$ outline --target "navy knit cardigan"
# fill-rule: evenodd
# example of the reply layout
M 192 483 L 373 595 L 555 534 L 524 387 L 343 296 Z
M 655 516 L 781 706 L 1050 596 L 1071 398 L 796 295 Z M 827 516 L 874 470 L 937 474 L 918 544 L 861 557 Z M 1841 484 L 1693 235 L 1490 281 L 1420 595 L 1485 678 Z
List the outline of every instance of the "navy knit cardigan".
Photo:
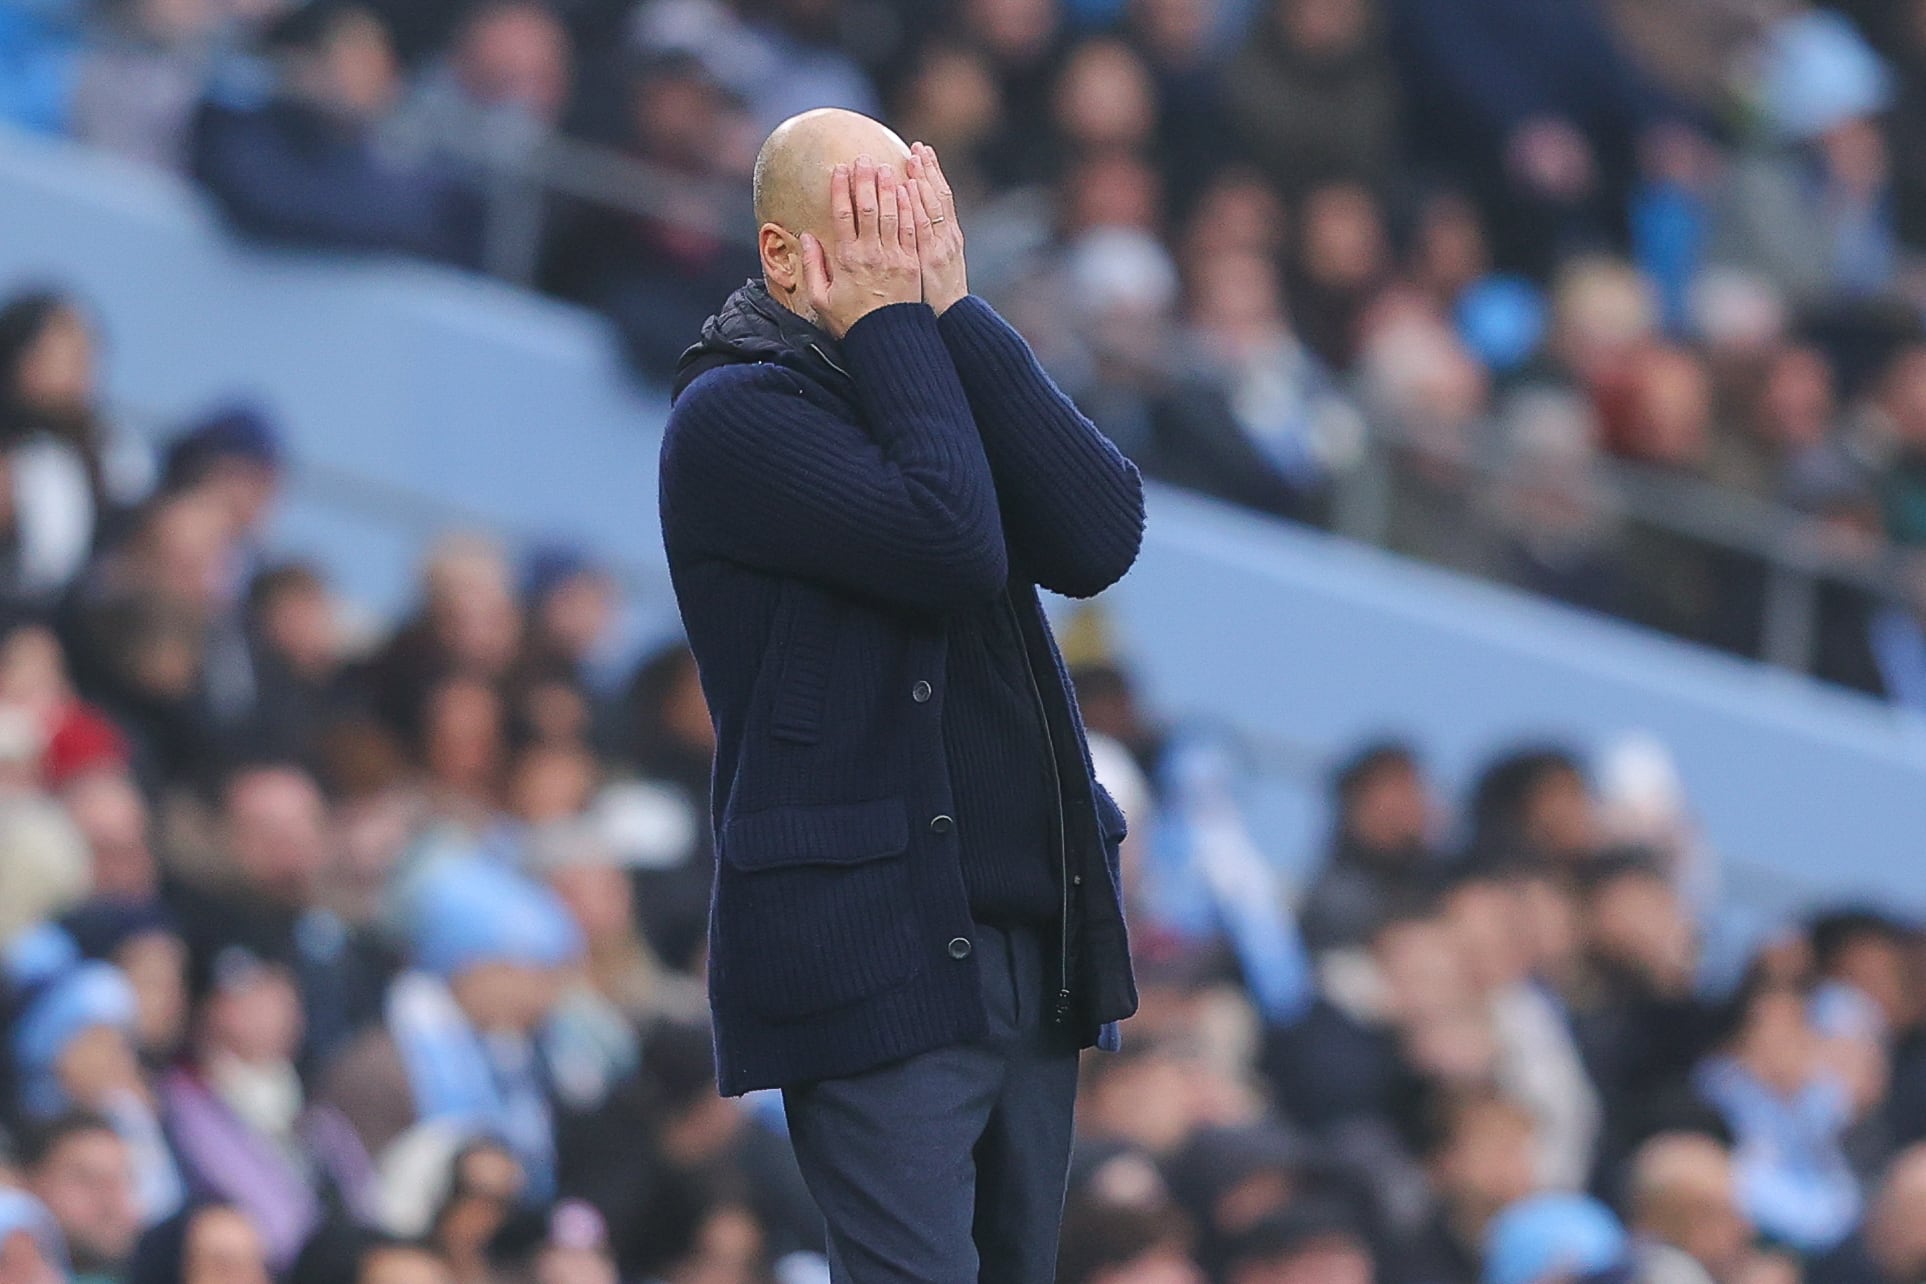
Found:
M 744 343 L 705 329 L 710 366 L 675 401 L 661 456 L 661 517 L 671 576 L 718 736 L 711 805 L 719 858 L 712 911 L 709 973 L 720 1088 L 727 1094 L 845 1075 L 980 1036 L 986 1029 L 944 751 L 943 719 L 971 716 L 944 703 L 946 614 L 1009 595 L 1056 750 L 1072 908 L 1066 929 L 1065 1017 L 1085 1044 L 1103 1042 L 1136 1007 L 1116 859 L 1124 819 L 1092 777 L 1080 716 L 1035 590 L 1089 597 L 1118 580 L 1137 557 L 1145 517 L 1139 473 L 1046 376 L 1023 339 L 980 299 L 966 298 L 938 317 L 923 303 L 886 306 L 862 318 L 837 344 L 750 286 L 730 302 Z

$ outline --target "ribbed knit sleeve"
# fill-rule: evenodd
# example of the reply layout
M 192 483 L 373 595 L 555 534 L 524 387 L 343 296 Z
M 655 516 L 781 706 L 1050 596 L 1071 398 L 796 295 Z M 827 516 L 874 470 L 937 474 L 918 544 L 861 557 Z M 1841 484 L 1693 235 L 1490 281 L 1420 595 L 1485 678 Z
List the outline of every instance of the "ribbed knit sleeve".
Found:
M 792 374 L 770 365 L 727 366 L 701 377 L 677 402 L 665 438 L 661 465 L 664 538 L 762 570 L 812 579 L 849 591 L 931 611 L 953 610 L 987 601 L 1003 588 L 1008 569 L 994 481 L 963 390 L 930 309 L 918 303 L 883 307 L 862 318 L 840 341 L 866 422 L 857 425 L 801 394 Z
M 1141 544 L 1145 518 L 1142 482 L 1136 468 L 1076 407 L 1040 366 L 1025 340 L 984 301 L 970 295 L 946 310 L 937 325 L 960 377 L 992 467 L 1006 525 L 1019 563 L 1043 587 L 1071 597 L 1091 597 L 1120 579 L 1134 562 Z

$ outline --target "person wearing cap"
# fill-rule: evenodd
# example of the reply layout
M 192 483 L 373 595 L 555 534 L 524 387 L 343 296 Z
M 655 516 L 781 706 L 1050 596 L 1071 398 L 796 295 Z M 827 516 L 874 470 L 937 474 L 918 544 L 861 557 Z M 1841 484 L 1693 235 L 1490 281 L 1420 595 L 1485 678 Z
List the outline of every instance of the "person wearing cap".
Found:
M 1631 1265 L 1631 1241 L 1615 1215 L 1599 1201 L 1583 1195 L 1552 1193 L 1532 1196 L 1505 1209 L 1492 1223 L 1486 1235 L 1482 1284 L 1568 1284 L 1572 1281 L 1606 1279 Z
M 253 542 L 271 514 L 283 474 L 285 450 L 280 431 L 262 408 L 245 402 L 215 408 L 192 424 L 171 441 L 162 464 L 161 489 L 168 494 L 198 489 L 217 500 L 240 538 Z
M 22 997 L 9 1031 L 22 1111 L 29 1119 L 46 1120 L 70 1109 L 90 1110 L 105 1116 L 129 1146 L 134 1160 L 139 1206 L 146 1223 L 166 1217 L 181 1205 L 183 1187 L 134 1048 L 139 1005 L 133 988 L 119 969 L 106 962 L 83 960 L 71 937 L 48 925 L 15 942 L 6 954 L 7 974 Z
M 429 857 L 399 891 L 400 913 L 413 963 L 389 988 L 382 1023 L 350 1043 L 323 1074 L 321 1099 L 343 1111 L 377 1161 L 390 1143 L 419 1122 L 445 1120 L 498 1137 L 528 1170 L 531 1194 L 538 1198 L 553 1191 L 556 1157 L 550 1101 L 551 1073 L 543 1038 L 568 976 L 584 958 L 581 933 L 558 898 L 546 888 L 480 855 L 449 853 Z
M 66 1284 L 70 1279 L 65 1245 L 55 1221 L 44 1205 L 24 1190 L 0 1189 L 0 1280 L 8 1284 Z

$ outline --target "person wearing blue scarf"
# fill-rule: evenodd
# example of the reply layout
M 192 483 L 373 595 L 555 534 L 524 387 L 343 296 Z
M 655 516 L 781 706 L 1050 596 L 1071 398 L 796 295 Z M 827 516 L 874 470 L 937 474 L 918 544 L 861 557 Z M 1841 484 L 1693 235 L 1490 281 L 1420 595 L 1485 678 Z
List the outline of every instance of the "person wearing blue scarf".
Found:
M 555 1154 L 542 1035 L 557 1000 L 564 972 L 582 958 L 583 942 L 578 928 L 554 893 L 495 861 L 477 854 L 443 854 L 417 868 L 400 891 L 401 919 L 414 962 L 389 991 L 383 1025 L 350 1047 L 324 1077 L 323 1096 L 343 1111 L 376 1157 L 407 1128 L 423 1122 L 449 1122 L 505 1143 L 527 1169 L 530 1198 L 544 1199 L 554 1192 Z M 410 1118 L 394 1119 L 392 1102 L 411 1102 Z

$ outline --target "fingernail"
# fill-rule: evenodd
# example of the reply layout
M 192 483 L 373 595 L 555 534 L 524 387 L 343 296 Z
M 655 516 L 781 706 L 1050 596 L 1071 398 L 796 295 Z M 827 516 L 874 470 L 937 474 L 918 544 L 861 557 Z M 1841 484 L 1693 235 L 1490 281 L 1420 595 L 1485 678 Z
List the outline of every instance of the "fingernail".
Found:
M 857 162 L 860 165 L 866 165 L 871 163 L 871 158 L 866 152 L 858 155 Z

